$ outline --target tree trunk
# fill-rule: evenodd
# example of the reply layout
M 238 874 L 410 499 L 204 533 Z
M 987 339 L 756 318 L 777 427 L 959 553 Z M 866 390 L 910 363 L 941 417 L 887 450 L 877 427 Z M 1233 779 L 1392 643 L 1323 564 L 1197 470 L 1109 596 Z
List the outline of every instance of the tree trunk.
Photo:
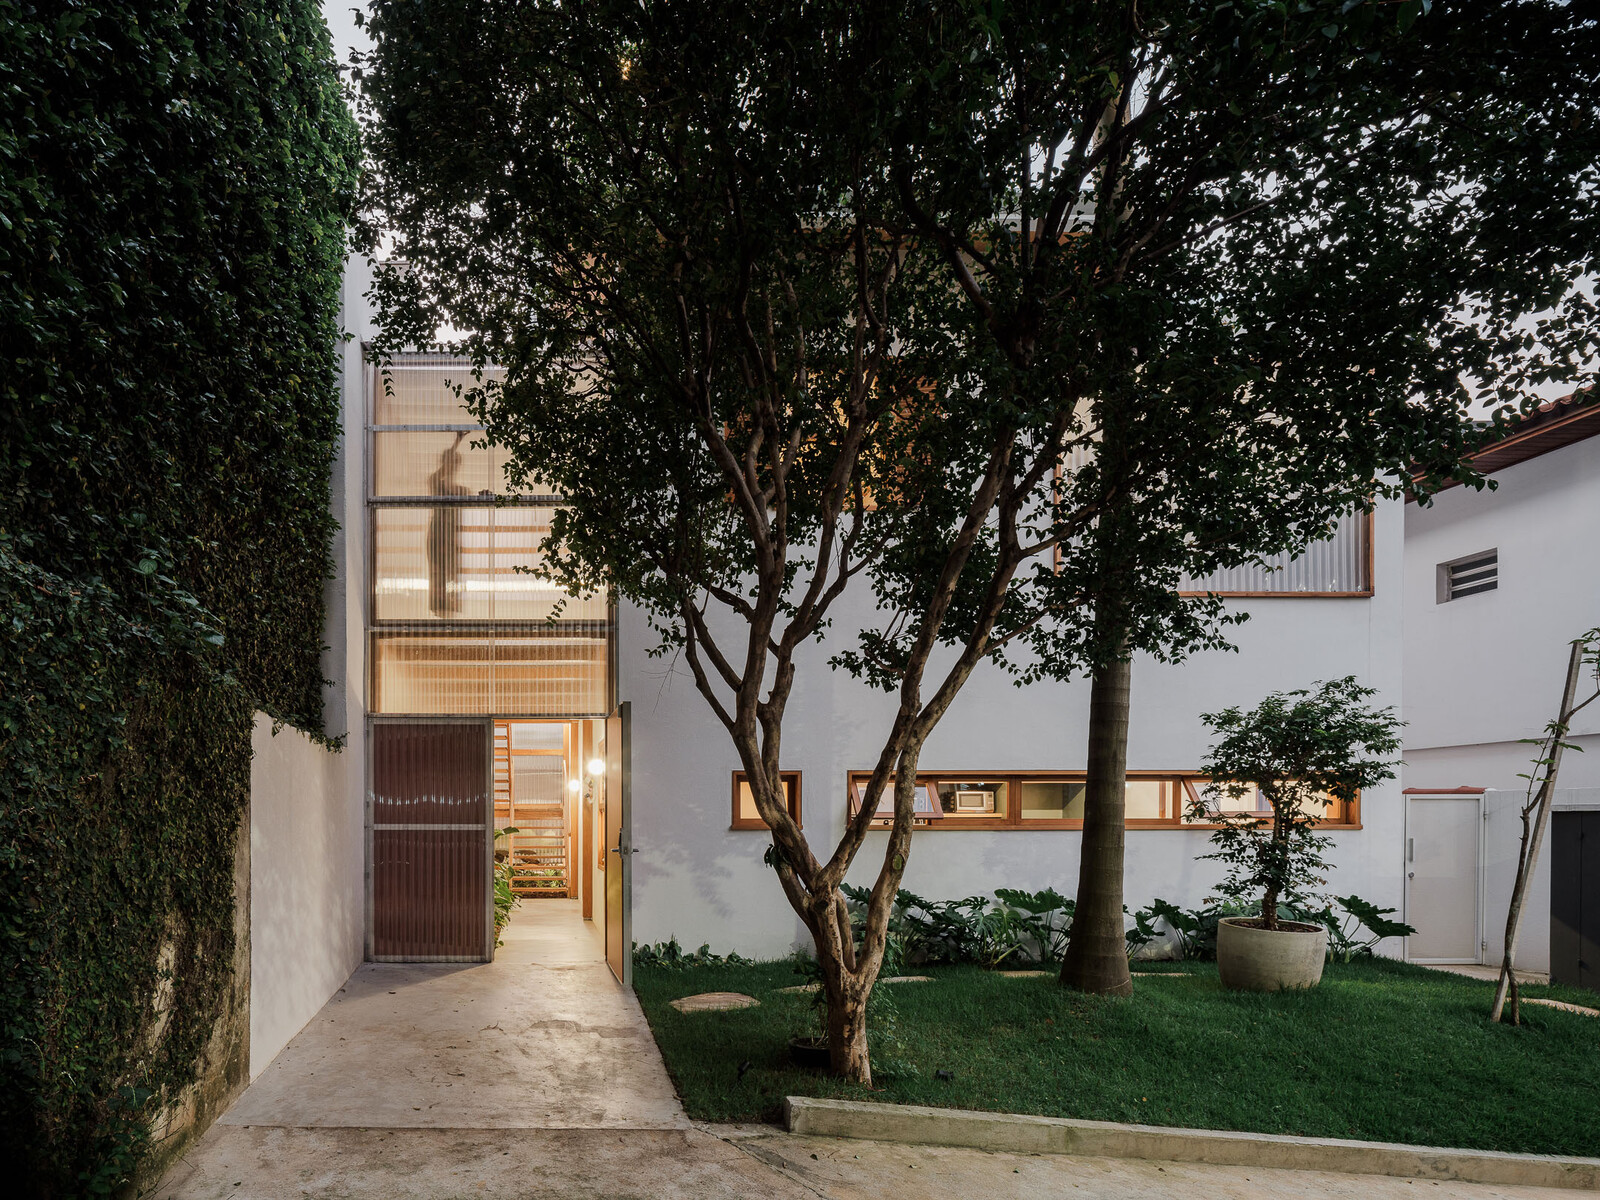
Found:
M 1127 957 L 1123 904 L 1127 735 L 1130 705 L 1131 661 L 1123 656 L 1095 670 L 1091 690 L 1085 806 L 1076 907 L 1059 983 L 1086 993 L 1125 996 L 1133 990 Z
M 855 989 L 848 989 L 844 995 L 829 995 L 827 1029 L 831 1074 L 867 1086 L 871 1086 L 872 1080 L 867 1033 L 866 994 L 855 994 Z
M 1499 1022 L 1509 992 L 1512 999 L 1512 1019 L 1514 1024 L 1520 1023 L 1520 997 L 1516 994 L 1513 960 L 1526 894 L 1548 822 L 1568 726 L 1572 718 L 1578 677 L 1582 666 L 1584 643 L 1573 642 L 1568 670 L 1553 732 L 1546 774 L 1542 780 L 1536 803 L 1537 814 L 1530 828 L 1526 811 L 1524 815 L 1524 830 L 1514 887 L 1508 911 L 1504 943 L 1504 954 L 1490 1017 L 1491 1022 Z

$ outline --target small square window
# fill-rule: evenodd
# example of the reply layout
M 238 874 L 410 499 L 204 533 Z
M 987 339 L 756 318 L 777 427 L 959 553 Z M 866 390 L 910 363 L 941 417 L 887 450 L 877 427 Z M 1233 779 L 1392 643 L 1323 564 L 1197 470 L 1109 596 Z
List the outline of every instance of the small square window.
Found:
M 760 816 L 746 774 L 742 771 L 733 773 L 733 807 L 731 829 L 764 830 L 770 828 Z M 801 774 L 797 771 L 780 773 L 790 815 L 798 826 L 801 822 Z
M 1443 603 L 1498 589 L 1498 561 L 1497 548 L 1440 564 L 1437 569 L 1437 603 Z

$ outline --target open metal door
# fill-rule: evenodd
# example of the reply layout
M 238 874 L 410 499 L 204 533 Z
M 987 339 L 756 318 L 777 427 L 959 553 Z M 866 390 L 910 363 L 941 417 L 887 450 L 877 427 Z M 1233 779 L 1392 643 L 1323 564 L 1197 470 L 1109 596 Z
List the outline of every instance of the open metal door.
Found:
M 625 987 L 631 987 L 631 865 L 634 852 L 631 834 L 631 786 L 630 739 L 631 705 L 624 701 L 606 721 L 604 832 L 608 861 L 604 872 L 606 957 L 613 974 Z
M 367 826 L 368 958 L 374 961 L 486 961 L 493 958 L 492 727 L 488 719 L 379 720 L 371 725 Z

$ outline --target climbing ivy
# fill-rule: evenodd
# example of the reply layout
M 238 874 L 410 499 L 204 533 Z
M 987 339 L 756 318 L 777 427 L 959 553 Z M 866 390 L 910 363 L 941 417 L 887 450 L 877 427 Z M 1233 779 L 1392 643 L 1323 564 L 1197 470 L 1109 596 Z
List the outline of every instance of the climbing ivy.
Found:
M 149 1123 L 205 1071 L 231 983 L 235 846 L 248 797 L 252 712 L 259 709 L 321 738 L 323 594 L 334 527 L 327 490 L 338 425 L 338 304 L 344 233 L 356 174 L 356 141 L 318 6 L 310 0 L 0 0 L 0 464 L 0 1117 L 0 1159 L 30 1196 L 106 1194 L 123 1186 L 149 1144 Z

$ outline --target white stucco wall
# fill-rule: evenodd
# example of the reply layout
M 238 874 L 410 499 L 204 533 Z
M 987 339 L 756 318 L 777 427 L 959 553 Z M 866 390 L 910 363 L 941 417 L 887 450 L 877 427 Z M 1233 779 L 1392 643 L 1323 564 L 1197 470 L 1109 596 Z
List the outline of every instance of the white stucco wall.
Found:
M 343 289 L 344 325 L 354 337 L 342 346 L 343 427 L 331 480 L 330 501 L 340 525 L 332 546 L 335 571 L 326 589 L 326 649 L 323 659 L 325 732 L 346 739 L 343 751 L 330 751 L 290 727 L 273 734 L 271 719 L 259 713 L 253 735 L 251 806 L 251 905 L 250 1076 L 256 1077 L 361 963 L 363 954 L 364 894 L 363 790 L 364 786 L 364 620 L 365 570 L 363 381 L 360 341 L 372 334 L 363 294 L 369 277 L 365 264 L 358 260 L 347 267 Z
M 1408 788 L 1486 787 L 1482 872 L 1485 962 L 1498 962 L 1503 955 L 1505 922 L 1522 831 L 1518 813 L 1537 748 L 1519 739 L 1541 737 L 1560 700 L 1571 639 L 1600 624 L 1600 438 L 1590 438 L 1500 471 L 1493 492 L 1454 488 L 1440 494 L 1429 507 L 1405 507 L 1404 655 L 1406 736 L 1404 782 Z M 1572 808 L 1600 796 L 1600 707 L 1599 703 L 1580 715 L 1569 739 L 1584 752 L 1565 754 L 1558 782 L 1558 805 Z M 1549 845 L 1535 867 L 1516 954 L 1517 967 L 1536 971 L 1549 970 Z M 1436 585 L 1438 564 L 1491 548 L 1499 551 L 1498 589 L 1440 605 Z
M 696 690 L 686 668 L 644 656 L 650 635 L 637 611 L 622 612 L 619 633 L 621 695 L 633 702 L 634 937 L 643 944 L 676 935 L 683 943 L 764 956 L 783 954 L 808 939 L 761 857 L 768 840 L 763 832 L 729 831 L 730 773 L 739 767 L 731 743 Z M 1198 714 L 1232 704 L 1251 704 L 1268 692 L 1352 673 L 1380 689 L 1383 703 L 1400 704 L 1400 590 L 1402 518 L 1397 506 L 1385 505 L 1377 516 L 1374 555 L 1377 594 L 1371 599 L 1279 599 L 1240 601 L 1253 618 L 1232 633 L 1239 652 L 1207 654 L 1175 667 L 1141 659 L 1134 666 L 1129 769 L 1195 769 L 1209 740 Z M 847 607 L 839 612 L 829 643 L 802 656 L 785 726 L 783 766 L 802 771 L 803 827 L 819 853 L 831 850 L 844 830 L 846 773 L 871 767 L 893 708 L 888 698 L 827 667 L 826 659 L 853 624 Z M 923 768 L 956 770 L 1082 770 L 1086 760 L 1087 682 L 1018 687 L 994 667 L 977 672 L 925 747 Z M 996 887 L 1057 888 L 1070 896 L 1076 888 L 1080 834 L 1071 830 L 926 831 L 915 834 L 904 886 L 932 898 L 991 893 Z M 1400 907 L 1403 814 L 1398 783 L 1374 789 L 1363 799 L 1363 830 L 1335 833 L 1333 890 Z M 1209 848 L 1203 831 L 1129 830 L 1125 895 L 1131 909 L 1158 897 L 1189 905 L 1201 903 L 1220 874 L 1216 864 L 1196 861 Z M 871 834 L 849 878 L 864 884 L 875 874 L 887 834 Z
M 1430 507 L 1406 506 L 1405 639 L 1407 787 L 1472 786 L 1514 788 L 1533 751 L 1517 739 L 1540 736 L 1559 702 L 1571 639 L 1600 624 L 1600 438 L 1596 436 L 1508 468 L 1495 475 L 1495 491 L 1454 488 L 1438 495 Z M 1498 590 L 1439 604 L 1436 599 L 1437 564 L 1493 547 L 1499 551 Z M 1600 786 L 1600 753 L 1569 754 L 1560 783 L 1574 787 Z M 1574 735 L 1600 735 L 1599 703 L 1579 716 Z
M 274 737 L 270 718 L 258 713 L 253 739 L 251 814 L 251 919 L 250 1075 L 254 1079 L 349 977 L 362 958 L 361 826 L 359 806 L 352 804 L 349 753 L 331 751 L 310 741 L 302 732 L 285 726 Z

